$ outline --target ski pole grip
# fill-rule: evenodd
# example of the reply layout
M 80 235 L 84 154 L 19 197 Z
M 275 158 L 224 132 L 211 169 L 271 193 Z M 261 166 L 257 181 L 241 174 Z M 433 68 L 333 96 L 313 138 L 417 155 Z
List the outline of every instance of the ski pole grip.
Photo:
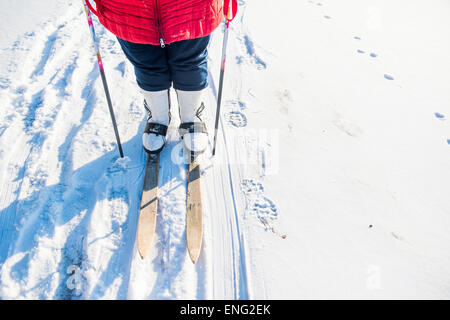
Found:
M 237 0 L 224 0 L 223 7 L 223 12 L 227 23 L 231 22 L 235 17 L 237 13 L 238 5 Z

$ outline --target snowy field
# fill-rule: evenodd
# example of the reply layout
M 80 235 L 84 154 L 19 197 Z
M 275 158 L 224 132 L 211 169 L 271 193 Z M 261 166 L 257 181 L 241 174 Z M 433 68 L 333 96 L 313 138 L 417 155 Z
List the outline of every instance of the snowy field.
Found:
M 135 245 L 139 204 L 145 161 L 140 135 L 146 123 L 142 97 L 137 89 L 132 66 L 126 61 L 114 36 L 95 23 L 126 158 L 120 160 L 81 1 L 51 0 L 0 0 L 0 299 L 450 299 L 450 2 L 446 0 L 282 0 L 239 0 L 239 14 L 231 24 L 220 131 L 216 158 L 206 153 L 202 159 L 202 187 L 204 211 L 204 238 L 201 256 L 196 265 L 190 261 L 185 242 L 186 167 L 180 160 L 176 97 L 172 91 L 172 120 L 167 145 L 161 156 L 157 229 L 150 256 L 141 261 Z M 214 32 L 209 57 L 210 86 L 205 95 L 207 122 L 212 139 L 223 27 Z

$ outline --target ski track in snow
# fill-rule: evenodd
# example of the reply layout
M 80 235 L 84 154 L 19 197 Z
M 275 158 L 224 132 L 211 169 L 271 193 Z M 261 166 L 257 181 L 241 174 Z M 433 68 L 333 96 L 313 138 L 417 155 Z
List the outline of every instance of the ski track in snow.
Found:
M 234 98 L 223 101 L 221 120 L 221 134 L 218 138 L 224 140 L 223 150 L 219 147 L 217 152 L 226 154 L 226 161 L 229 173 L 227 181 L 226 177 L 215 177 L 214 181 L 228 182 L 222 186 L 222 190 L 232 190 L 232 195 L 222 195 L 222 198 L 232 197 L 223 203 L 233 203 L 234 212 L 229 211 L 230 221 L 218 220 L 211 225 L 229 225 L 230 233 L 235 235 L 231 240 L 235 257 L 233 259 L 235 266 L 233 274 L 234 288 L 234 298 L 245 299 L 252 298 L 256 293 L 260 297 L 266 297 L 270 295 L 266 290 L 264 283 L 254 283 L 252 279 L 251 253 L 245 249 L 255 241 L 248 237 L 250 228 L 262 226 L 266 231 L 270 231 L 279 236 L 284 237 L 275 230 L 274 224 L 277 219 L 278 213 L 275 203 L 262 193 L 246 193 L 242 186 L 247 181 L 251 181 L 248 176 L 257 176 L 263 181 L 268 163 L 266 157 L 270 140 L 265 128 L 262 135 L 258 129 L 248 128 L 252 125 L 245 113 L 252 112 L 256 102 L 252 93 L 251 81 L 245 82 L 244 75 L 249 74 L 256 77 L 258 72 L 262 72 L 267 69 L 268 65 L 266 57 L 271 54 L 255 43 L 244 23 L 246 4 L 241 0 L 238 15 L 231 27 L 230 47 L 229 51 L 235 53 L 234 59 L 228 59 L 236 62 L 228 65 L 229 73 L 234 75 L 232 79 L 225 77 L 226 87 Z M 218 273 L 228 259 L 219 256 L 215 256 L 213 272 Z M 210 73 L 210 86 L 215 97 L 217 91 Z M 220 241 L 222 245 L 227 240 L 218 238 L 213 241 Z M 215 298 L 220 296 L 215 289 Z M 259 185 L 263 188 L 261 181 Z
M 219 276 L 214 276 L 214 292 L 213 297 L 218 298 L 226 296 L 236 299 L 248 299 L 251 295 L 248 280 L 248 272 L 247 267 L 244 235 L 240 224 L 242 219 L 240 215 L 243 210 L 243 201 L 237 198 L 238 193 L 237 179 L 240 179 L 240 173 L 235 171 L 235 167 L 231 165 L 229 142 L 224 127 L 224 117 L 221 113 L 221 135 L 219 138 L 223 143 L 221 149 L 218 141 L 218 153 L 223 154 L 222 159 L 221 166 L 214 165 L 209 171 L 211 178 L 205 181 L 206 190 L 214 190 L 219 197 L 208 202 L 206 206 L 210 212 L 219 212 L 225 209 L 225 215 L 213 215 L 211 225 L 216 231 L 218 226 L 226 226 L 226 231 L 221 234 L 231 236 L 228 238 L 219 238 L 215 236 L 218 232 L 212 232 L 211 239 L 215 242 L 214 247 L 223 247 L 223 250 L 216 251 L 213 261 L 213 272 Z M 213 99 L 210 103 L 216 100 L 217 90 L 212 76 L 210 72 L 209 78 Z M 232 263 L 232 270 L 224 268 L 231 261 Z M 224 253 L 231 254 L 231 257 L 224 256 Z M 226 282 L 222 279 L 228 279 Z

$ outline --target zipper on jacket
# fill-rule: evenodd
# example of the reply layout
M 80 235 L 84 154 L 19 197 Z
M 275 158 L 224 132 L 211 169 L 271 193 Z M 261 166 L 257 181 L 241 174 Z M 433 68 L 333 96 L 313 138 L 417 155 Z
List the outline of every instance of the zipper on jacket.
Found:
M 155 6 L 155 10 L 157 25 L 158 33 L 159 37 L 159 41 L 162 48 L 166 47 L 165 46 L 164 40 L 162 35 L 161 28 L 159 13 L 158 6 L 158 0 L 155 0 L 154 2 Z

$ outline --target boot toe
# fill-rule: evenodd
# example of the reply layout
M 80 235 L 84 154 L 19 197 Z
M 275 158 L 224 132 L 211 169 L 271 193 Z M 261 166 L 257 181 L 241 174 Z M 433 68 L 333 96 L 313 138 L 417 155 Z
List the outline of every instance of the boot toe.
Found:
M 165 144 L 165 139 L 163 136 L 154 134 L 152 133 L 144 133 L 142 137 L 143 146 L 146 152 L 151 153 L 157 153 L 161 151 Z
M 208 136 L 206 133 L 202 132 L 196 132 L 192 133 L 186 133 L 183 137 L 183 141 L 186 148 L 190 151 L 195 153 L 199 153 L 203 152 L 206 148 L 208 144 Z

